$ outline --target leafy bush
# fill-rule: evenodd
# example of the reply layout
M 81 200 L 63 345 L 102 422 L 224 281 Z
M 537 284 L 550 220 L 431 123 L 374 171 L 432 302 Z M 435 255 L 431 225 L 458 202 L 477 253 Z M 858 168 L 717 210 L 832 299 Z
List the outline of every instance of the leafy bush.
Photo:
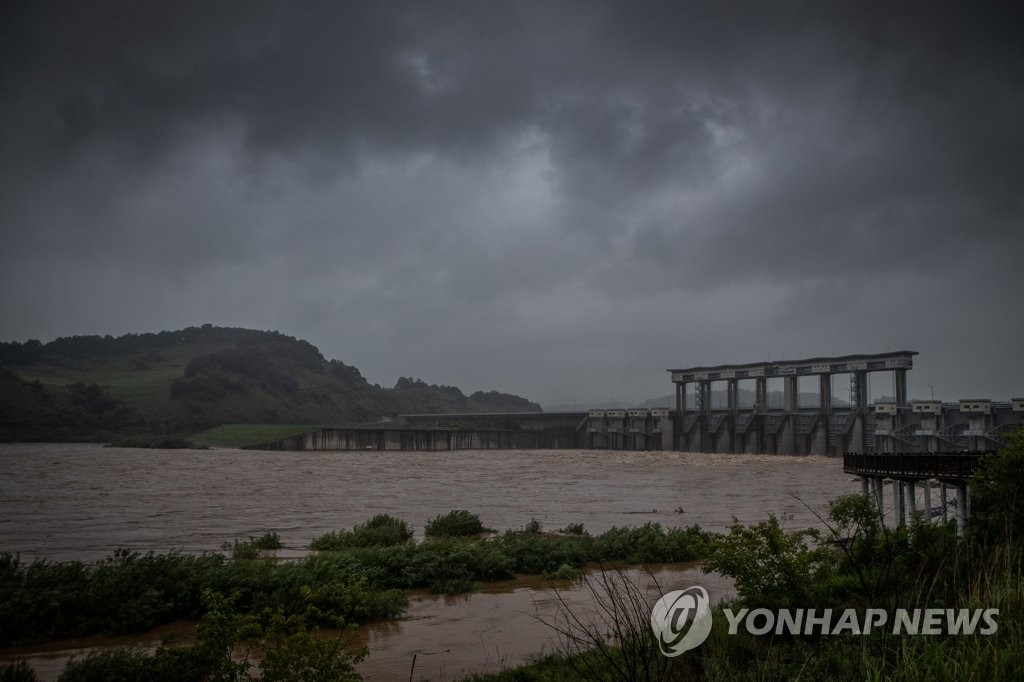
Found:
M 354 667 L 367 653 L 365 647 L 353 647 L 351 630 L 343 629 L 340 635 L 325 637 L 306 627 L 307 614 L 288 616 L 279 610 L 245 615 L 235 611 L 235 598 L 208 591 L 202 596 L 206 612 L 197 628 L 197 642 L 193 647 L 158 648 L 152 655 L 129 648 L 93 652 L 81 659 L 71 658 L 59 678 L 59 682 L 93 682 L 128 681 L 182 682 L 214 680 L 281 682 L 297 680 L 326 680 L 353 681 L 361 679 Z M 260 676 L 256 678 L 250 673 L 248 655 L 236 660 L 234 653 L 240 649 L 247 651 L 257 649 L 263 654 L 259 661 Z M 343 620 L 333 619 L 331 625 L 344 628 Z
M 283 547 L 283 544 L 278 533 L 275 531 L 270 531 L 255 539 L 250 538 L 251 543 L 258 549 L 267 550 L 279 549 Z
M 350 548 L 383 547 L 398 545 L 408 542 L 413 537 L 413 532 L 405 521 L 386 514 L 378 514 L 364 524 L 355 526 L 352 531 L 340 531 L 330 532 L 313 540 L 310 546 L 314 551 L 336 551 Z
M 221 548 L 232 553 L 232 557 L 236 559 L 255 559 L 259 557 L 261 551 L 280 549 L 283 545 L 277 532 L 271 531 L 258 538 L 251 537 L 247 540 L 242 541 L 236 540 L 231 543 L 224 543 Z
M 837 557 L 831 548 L 822 544 L 820 532 L 811 529 L 789 532 L 782 530 L 775 515 L 771 515 L 767 521 L 745 526 L 734 520 L 729 533 L 716 539 L 712 546 L 711 554 L 703 567 L 706 572 L 716 572 L 735 578 L 736 590 L 745 603 L 768 608 L 782 608 L 822 606 L 821 588 L 835 567 Z
M 636 528 L 615 528 L 595 537 L 587 535 L 560 536 L 510 531 L 493 538 L 441 537 L 418 543 L 412 542 L 407 524 L 384 514 L 338 536 L 344 538 L 333 551 L 321 552 L 295 562 L 230 558 L 222 555 L 140 554 L 122 550 L 98 564 L 35 562 L 26 565 L 10 554 L 0 554 L 0 645 L 105 633 L 114 634 L 142 632 L 175 619 L 201 617 L 208 608 L 202 599 L 205 592 L 233 595 L 233 608 L 251 614 L 278 610 L 287 617 L 304 617 L 310 625 L 328 625 L 338 616 L 350 624 L 398 616 L 408 606 L 407 589 L 425 589 L 447 593 L 470 590 L 477 582 L 507 579 L 517 574 L 556 574 L 594 562 L 667 562 L 692 560 L 704 556 L 711 536 L 697 527 L 665 530 L 655 523 Z M 276 532 L 234 544 L 242 554 L 281 542 Z
M 1024 429 L 1019 429 L 1008 436 L 1008 445 L 997 453 L 984 457 L 970 481 L 972 516 L 971 530 L 982 542 L 989 543 L 1007 541 L 1017 544 L 1024 543 Z
M 572 580 L 578 578 L 582 573 L 580 570 L 568 564 L 562 564 L 557 570 L 551 573 L 546 573 L 544 577 L 554 580 Z
M 38 679 L 34 670 L 25 660 L 19 660 L 12 664 L 8 664 L 0 665 L 0 682 L 37 682 Z
M 479 517 L 466 510 L 452 510 L 446 514 L 435 517 L 428 520 L 425 527 L 426 536 L 439 537 L 457 537 L 477 535 L 486 532 L 491 532 L 491 529 L 484 527 Z

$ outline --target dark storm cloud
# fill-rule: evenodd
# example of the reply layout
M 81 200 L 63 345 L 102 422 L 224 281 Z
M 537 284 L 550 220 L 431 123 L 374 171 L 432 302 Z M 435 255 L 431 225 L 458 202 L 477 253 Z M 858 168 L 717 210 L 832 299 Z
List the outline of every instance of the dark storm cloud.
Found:
M 1024 150 L 1024 56 L 1014 7 L 924 3 L 152 3 L 6 3 L 0 23 L 0 124 L 5 328 L 7 338 L 154 329 L 208 321 L 274 328 L 304 337 L 383 382 L 405 373 L 476 388 L 500 387 L 554 402 L 610 393 L 638 399 L 663 392 L 662 367 L 884 349 L 893 344 L 929 352 L 949 392 L 1022 393 L 1024 375 L 956 361 L 981 342 L 989 355 L 1011 354 L 1023 324 L 1011 311 L 1019 302 Z

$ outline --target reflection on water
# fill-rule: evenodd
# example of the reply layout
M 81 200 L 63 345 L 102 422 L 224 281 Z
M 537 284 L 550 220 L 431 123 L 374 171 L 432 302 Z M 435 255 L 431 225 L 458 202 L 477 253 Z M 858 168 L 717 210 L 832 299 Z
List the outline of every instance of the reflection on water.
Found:
M 695 523 L 720 531 L 735 517 L 744 522 L 762 521 L 768 513 L 778 514 L 787 528 L 820 524 L 814 515 L 830 497 L 860 489 L 837 460 L 827 458 L 611 451 L 317 452 L 190 451 L 109 449 L 97 445 L 24 444 L 0 446 L 0 551 L 21 553 L 23 558 L 99 560 L 121 546 L 139 550 L 218 551 L 223 542 L 276 530 L 287 546 L 278 556 L 301 556 L 314 536 L 358 523 L 384 511 L 409 521 L 421 536 L 426 519 L 457 507 L 478 513 L 486 525 L 498 529 L 519 528 L 535 517 L 549 530 L 580 521 L 592 532 L 653 521 L 672 526 Z M 407 679 L 416 654 L 415 679 L 452 680 L 468 672 L 501 670 L 556 647 L 552 631 L 537 620 L 556 611 L 556 595 L 538 578 L 526 578 L 487 586 L 481 592 L 455 597 L 415 595 L 404 618 L 363 627 L 360 634 L 372 653 L 360 668 L 367 680 Z M 104 645 L 128 642 L 145 648 L 189 636 L 191 625 L 177 624 L 143 636 L 113 641 L 93 638 L 57 644 L 30 657 L 42 680 L 55 679 L 68 657 Z M 732 589 L 727 579 L 702 574 L 695 566 L 660 567 L 653 573 L 664 591 L 701 583 L 716 601 Z M 580 582 L 559 587 L 568 604 L 585 609 L 589 593 Z M 0 660 L 12 660 L 16 651 L 0 651 Z M 658 588 L 644 584 L 653 603 Z
M 372 654 L 359 668 L 367 680 L 407 679 L 416 653 L 415 679 L 452 680 L 473 672 L 493 672 L 529 661 L 538 655 L 559 650 L 559 638 L 547 624 L 561 615 L 559 603 L 563 603 L 586 622 L 600 624 L 590 590 L 580 581 L 551 584 L 539 578 L 524 578 L 488 586 L 481 592 L 456 597 L 420 596 L 413 599 L 405 617 L 395 621 L 367 626 L 363 634 Z M 644 590 L 651 605 L 662 593 L 696 584 L 704 585 L 714 603 L 732 594 L 732 581 L 717 575 L 705 575 L 696 564 L 655 567 L 648 573 L 638 569 L 630 569 L 625 575 Z

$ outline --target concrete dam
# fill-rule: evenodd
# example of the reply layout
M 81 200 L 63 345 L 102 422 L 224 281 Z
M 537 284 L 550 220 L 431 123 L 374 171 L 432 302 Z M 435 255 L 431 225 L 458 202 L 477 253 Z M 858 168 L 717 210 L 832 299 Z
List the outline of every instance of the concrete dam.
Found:
M 972 398 L 949 402 L 907 399 L 907 372 L 913 368 L 914 351 L 906 351 L 674 369 L 668 370 L 675 390 L 675 406 L 564 412 L 432 414 L 401 415 L 405 427 L 325 427 L 263 446 L 268 449 L 321 450 L 427 450 L 569 448 L 624 450 L 671 450 L 712 453 L 844 455 L 848 453 L 951 452 L 991 450 L 1002 446 L 1008 431 L 1024 426 L 1024 397 L 1004 402 Z M 869 380 L 876 375 L 891 379 L 894 396 L 870 402 Z M 848 400 L 833 395 L 836 380 L 847 380 Z M 810 382 L 814 392 L 800 392 Z M 813 395 L 815 404 L 807 405 L 806 396 Z
M 988 399 L 964 399 L 950 403 L 933 400 L 907 400 L 907 371 L 913 368 L 914 351 L 899 351 L 880 354 L 820 357 L 797 360 L 668 370 L 675 388 L 672 449 L 700 452 L 842 455 L 851 452 L 948 452 L 986 450 L 1000 447 L 1007 431 L 1024 426 L 1024 398 L 999 403 Z M 894 397 L 869 403 L 868 383 L 872 375 L 891 375 Z M 817 386 L 817 405 L 801 405 L 798 391 L 802 377 Z M 849 401 L 838 401 L 833 395 L 834 377 L 845 376 L 849 383 Z M 741 407 L 738 398 L 741 383 L 753 387 L 753 404 Z M 725 405 L 712 405 L 713 385 L 725 386 Z M 779 404 L 773 404 L 769 397 L 782 395 Z M 783 388 L 769 393 L 769 388 Z

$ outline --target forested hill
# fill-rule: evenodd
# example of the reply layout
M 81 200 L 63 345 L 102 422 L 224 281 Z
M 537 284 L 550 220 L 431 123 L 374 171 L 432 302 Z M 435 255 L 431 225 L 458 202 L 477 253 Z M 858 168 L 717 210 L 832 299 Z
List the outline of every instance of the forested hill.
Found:
M 357 424 L 374 422 L 402 413 L 481 412 L 540 412 L 540 406 L 518 396 L 491 391 L 464 395 L 457 387 L 430 385 L 415 379 L 401 378 L 392 389 L 368 383 L 357 368 L 326 358 L 312 344 L 280 333 L 206 325 L 175 331 L 114 337 L 80 336 L 61 338 L 45 344 L 36 341 L 0 343 L 0 440 L 103 440 L 122 435 L 162 433 L 188 434 L 223 423 Z

